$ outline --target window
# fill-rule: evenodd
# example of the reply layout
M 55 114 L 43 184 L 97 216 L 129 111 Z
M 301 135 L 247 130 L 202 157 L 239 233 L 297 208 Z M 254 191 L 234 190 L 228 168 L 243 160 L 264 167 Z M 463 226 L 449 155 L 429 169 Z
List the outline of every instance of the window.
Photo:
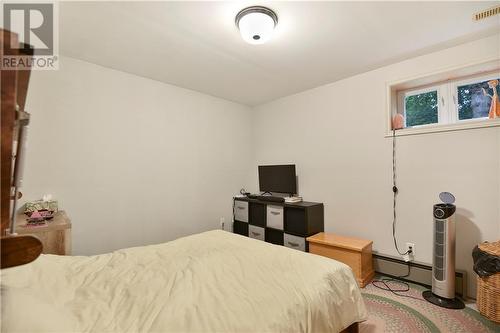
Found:
M 456 83 L 456 94 L 458 102 L 457 109 L 458 107 L 458 120 L 462 120 L 482 118 L 488 118 L 489 111 L 491 103 L 491 98 L 483 93 L 485 92 L 489 95 L 493 94 L 493 90 L 488 87 L 488 79 L 480 81 L 475 80 L 471 82 L 460 82 Z M 500 87 L 497 85 L 496 90 L 500 95 Z M 499 76 L 490 78 L 500 80 Z
M 411 127 L 438 123 L 438 90 L 430 90 L 432 91 L 425 92 L 409 93 L 404 95 L 404 112 L 406 124 L 406 127 Z
M 398 103 L 396 111 L 404 117 L 404 123 L 406 128 L 418 128 L 433 125 L 446 125 L 476 121 L 488 120 L 489 113 L 493 92 L 488 83 L 492 80 L 498 80 L 499 84 L 495 88 L 499 96 L 500 94 L 500 74 L 494 74 L 474 76 L 465 79 L 453 80 L 432 85 L 428 85 L 424 88 L 416 88 L 397 91 Z

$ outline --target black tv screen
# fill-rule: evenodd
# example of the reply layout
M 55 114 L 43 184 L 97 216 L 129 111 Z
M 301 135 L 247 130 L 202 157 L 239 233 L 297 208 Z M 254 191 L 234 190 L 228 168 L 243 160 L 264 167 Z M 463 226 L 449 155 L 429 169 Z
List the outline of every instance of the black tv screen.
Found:
M 295 165 L 268 165 L 264 166 L 258 166 L 259 178 L 259 185 L 260 191 L 265 192 L 275 192 L 291 194 L 297 194 L 296 183 L 296 174 Z

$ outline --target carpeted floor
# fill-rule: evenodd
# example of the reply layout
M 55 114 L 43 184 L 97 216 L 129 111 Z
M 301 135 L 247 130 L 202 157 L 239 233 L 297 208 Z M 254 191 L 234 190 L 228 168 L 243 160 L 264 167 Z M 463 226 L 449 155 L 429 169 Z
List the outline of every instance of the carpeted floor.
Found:
M 418 299 L 397 296 L 388 291 L 381 290 L 370 284 L 361 290 L 369 313 L 368 320 L 360 324 L 360 333 L 406 333 L 428 332 L 437 333 L 481 333 L 500 332 L 500 325 L 488 320 L 482 316 L 475 310 L 469 307 L 462 310 L 450 310 L 436 306 L 426 301 L 421 297 L 421 293 L 425 288 L 415 284 L 411 284 L 410 292 L 402 293 Z M 400 285 L 394 284 L 390 284 L 393 289 L 402 287 Z

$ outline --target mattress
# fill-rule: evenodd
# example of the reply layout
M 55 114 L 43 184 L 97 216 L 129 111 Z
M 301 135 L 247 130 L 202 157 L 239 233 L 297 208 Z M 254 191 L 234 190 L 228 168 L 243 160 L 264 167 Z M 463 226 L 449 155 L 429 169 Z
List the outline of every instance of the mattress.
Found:
M 65 256 L 43 255 L 31 264 L 2 270 L 2 332 L 245 332 L 338 332 L 355 322 L 365 320 L 367 313 L 360 292 L 350 267 L 336 261 L 218 230 L 193 235 L 162 244 L 124 249 L 107 254 L 92 256 Z

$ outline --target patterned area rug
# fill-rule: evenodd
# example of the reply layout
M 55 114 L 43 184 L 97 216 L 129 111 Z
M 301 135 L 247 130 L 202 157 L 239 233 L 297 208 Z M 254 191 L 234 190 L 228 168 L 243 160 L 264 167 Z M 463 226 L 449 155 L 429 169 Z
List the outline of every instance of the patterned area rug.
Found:
M 370 284 L 361 290 L 369 313 L 369 319 L 360 325 L 360 333 L 406 333 L 426 332 L 439 333 L 481 333 L 500 332 L 500 325 L 488 320 L 473 309 L 468 307 L 462 310 L 452 310 L 439 307 L 432 304 L 424 300 L 421 295 L 425 288 L 414 284 L 410 284 L 410 291 L 402 293 L 417 298 L 401 297 L 397 296 L 388 291 L 381 290 Z M 388 284 L 394 289 L 401 288 L 400 284 L 392 283 Z

